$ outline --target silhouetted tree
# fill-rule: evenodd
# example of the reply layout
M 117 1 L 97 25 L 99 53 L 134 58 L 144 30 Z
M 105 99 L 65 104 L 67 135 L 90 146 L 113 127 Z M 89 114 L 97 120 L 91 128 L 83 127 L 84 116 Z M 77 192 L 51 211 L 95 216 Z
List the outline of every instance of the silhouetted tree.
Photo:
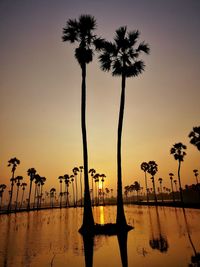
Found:
M 19 160 L 15 157 L 13 158 L 11 158 L 8 162 L 8 167 L 12 166 L 10 167 L 12 167 L 11 172 L 12 172 L 12 176 L 10 180 L 11 181 L 11 185 L 10 196 L 8 207 L 8 211 L 12 210 L 11 209 L 12 201 L 13 192 L 13 188 L 15 179 L 15 173 L 17 166 L 18 165 L 20 164 L 20 160 Z
M 155 185 L 155 181 L 154 177 L 158 170 L 158 166 L 156 162 L 154 161 L 149 161 L 148 163 L 149 167 L 148 169 L 148 173 L 151 174 L 152 178 L 151 176 L 153 186 L 154 194 L 154 198 L 156 203 L 157 203 L 157 199 Z
M 72 171 L 73 171 L 75 182 L 76 189 L 76 193 L 75 196 L 76 194 L 75 200 L 76 198 L 76 207 L 78 203 L 78 190 L 77 181 L 77 177 L 79 170 L 79 168 L 78 167 L 74 167 Z
M 183 196 L 181 183 L 180 174 L 181 162 L 185 161 L 184 160 L 184 155 L 185 157 L 186 153 L 184 150 L 186 150 L 187 147 L 183 144 L 180 142 L 175 144 L 174 144 L 170 151 L 171 154 L 174 155 L 175 160 L 178 160 L 178 176 L 180 191 L 181 202 L 183 203 Z
M 66 189 L 66 206 L 69 206 L 69 188 L 70 178 L 68 174 L 66 174 L 63 176 L 64 178 Z
M 75 50 L 75 56 L 81 68 L 82 74 L 82 87 L 81 110 L 81 126 L 82 130 L 83 150 L 83 156 L 84 178 L 84 203 L 83 222 L 80 231 L 86 233 L 92 233 L 94 229 L 94 220 L 92 212 L 91 200 L 90 195 L 88 175 L 88 156 L 87 145 L 86 122 L 86 65 L 92 62 L 93 56 L 93 51 L 98 48 L 101 44 L 101 39 L 98 39 L 93 33 L 96 28 L 96 21 L 94 17 L 90 15 L 81 15 L 78 20 L 74 19 L 74 20 L 70 19 L 67 21 L 66 26 L 63 30 L 63 34 L 62 38 L 64 42 L 78 43 L 78 46 Z
M 93 178 L 95 182 L 95 188 L 96 190 L 95 189 L 96 193 L 96 205 L 100 204 L 99 203 L 99 178 L 100 174 L 96 173 L 93 177 Z
M 18 176 L 15 178 L 15 182 L 17 186 L 16 200 L 15 207 L 15 211 L 17 210 L 18 198 L 19 190 L 20 184 L 21 186 L 20 181 L 24 180 L 23 179 L 23 177 L 22 176 Z
M 90 175 L 91 173 L 92 185 L 92 203 L 94 206 L 94 179 L 93 178 L 96 172 L 96 170 L 92 168 L 89 170 Z
M 54 201 L 56 189 L 55 188 L 51 188 L 50 191 L 51 207 L 55 206 L 54 205 Z
M 196 169 L 193 170 L 196 180 L 196 184 L 198 184 L 198 170 Z
M 31 195 L 32 187 L 32 183 L 35 177 L 36 171 L 34 168 L 29 168 L 27 171 L 27 173 L 30 178 L 30 185 L 29 192 L 28 201 L 27 208 L 29 211 L 30 207 L 30 203 Z
M 5 190 L 7 186 L 4 184 L 0 184 L 0 200 L 1 198 L 0 205 L 0 209 L 1 211 L 3 200 L 3 196 L 4 190 Z
M 112 42 L 105 41 L 102 51 L 99 57 L 101 65 L 101 69 L 104 71 L 112 71 L 112 76 L 121 76 L 121 95 L 119 115 L 118 128 L 117 154 L 117 174 L 118 178 L 117 187 L 117 216 L 116 221 L 117 225 L 123 227 L 127 225 L 124 210 L 123 204 L 122 189 L 122 178 L 121 155 L 121 142 L 123 122 L 124 111 L 125 101 L 125 94 L 126 78 L 133 77 L 137 76 L 143 72 L 145 67 L 144 62 L 138 59 L 141 52 L 148 54 L 150 50 L 148 44 L 142 42 L 136 48 L 135 46 L 139 37 L 139 31 L 135 31 L 127 32 L 127 27 L 121 27 L 115 31 L 116 33 L 113 44 Z
M 171 185 L 172 195 L 173 200 L 175 203 L 175 199 L 173 185 L 173 178 L 174 174 L 173 173 L 169 173 Z
M 147 182 L 147 178 L 146 173 L 148 170 L 149 166 L 147 162 L 143 162 L 141 165 L 141 169 L 144 171 L 145 175 L 145 182 L 146 190 L 147 202 L 149 202 L 148 187 Z
M 105 205 L 104 198 L 104 183 L 106 176 L 105 174 L 101 174 L 100 177 L 101 177 L 102 187 L 102 191 L 103 201 L 103 205 Z
M 162 184 L 163 180 L 164 179 L 160 178 L 158 180 L 160 184 L 160 189 L 161 199 L 163 203 L 163 195 Z
M 59 179 L 60 187 L 60 209 L 62 206 L 62 181 L 64 177 L 63 176 L 59 176 L 58 179 Z
M 83 203 L 82 202 L 83 197 L 82 190 L 82 178 L 83 166 L 79 166 L 80 178 L 80 193 L 81 203 L 81 207 Z
M 75 193 L 74 186 L 74 175 L 70 175 L 71 180 L 72 184 L 73 195 L 74 207 L 76 207 Z
M 21 199 L 20 210 L 23 204 L 24 195 L 25 189 L 27 185 L 28 184 L 24 182 L 21 184 L 22 190 L 22 195 Z
M 193 127 L 193 130 L 189 133 L 190 143 L 197 147 L 198 150 L 200 150 L 200 126 L 196 127 Z

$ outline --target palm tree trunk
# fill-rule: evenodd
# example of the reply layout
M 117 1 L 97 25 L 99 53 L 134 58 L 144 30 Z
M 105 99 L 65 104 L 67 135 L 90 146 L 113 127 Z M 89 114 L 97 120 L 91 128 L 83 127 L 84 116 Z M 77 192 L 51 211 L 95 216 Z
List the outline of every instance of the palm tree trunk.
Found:
M 77 175 L 75 175 L 75 179 L 76 191 L 76 207 L 78 203 L 78 192 L 77 179 Z
M 122 226 L 122 227 L 127 225 L 125 216 L 123 204 L 122 187 L 122 177 L 121 158 L 121 144 L 122 132 L 123 120 L 125 101 L 125 85 L 126 79 L 125 75 L 122 75 L 122 84 L 121 99 L 119 115 L 118 127 L 118 131 L 117 150 L 117 172 L 118 176 L 117 189 L 117 215 L 116 222 L 118 226 Z
M 80 172 L 80 183 L 81 197 L 81 208 L 82 206 L 82 172 Z
M 153 176 L 152 179 L 153 185 L 154 195 L 155 203 L 157 203 L 157 199 L 155 185 L 155 181 Z
M 73 196 L 74 204 L 74 208 L 76 205 L 75 196 L 74 183 L 75 182 L 72 182 Z
M 19 186 L 17 186 L 17 193 L 16 198 L 15 211 L 17 210 L 17 206 L 18 196 L 19 190 Z
M 180 195 L 181 201 L 183 204 L 183 196 L 181 183 L 180 174 L 181 161 L 179 161 L 178 168 L 178 176 L 180 191 Z
M 22 192 L 22 195 L 20 207 L 19 209 L 21 209 L 23 201 L 24 195 L 24 189 Z
M 60 183 L 60 209 L 62 205 L 62 183 Z
M 12 201 L 13 191 L 14 181 L 12 180 L 11 185 L 11 190 L 9 202 L 7 211 L 9 212 L 11 209 Z M 13 180 L 14 178 L 14 170 L 12 173 L 12 178 Z
M 86 65 L 84 62 L 81 66 L 82 72 L 82 89 L 81 110 L 81 123 L 82 133 L 83 149 L 83 153 L 84 173 L 84 205 L 83 218 L 83 222 L 80 231 L 83 232 L 92 232 L 94 227 L 94 218 L 93 218 L 91 202 L 89 187 L 88 172 L 88 158 L 87 145 L 86 124 Z
M 28 201 L 27 210 L 30 210 L 30 201 L 32 188 L 32 180 L 30 180 L 30 184 L 29 193 Z
M 173 202 L 175 202 L 175 198 L 174 194 L 173 185 L 172 178 L 171 180 L 171 184 L 172 194 Z
M 145 172 L 145 182 L 146 190 L 147 202 L 149 202 L 148 188 L 147 181 L 146 170 Z

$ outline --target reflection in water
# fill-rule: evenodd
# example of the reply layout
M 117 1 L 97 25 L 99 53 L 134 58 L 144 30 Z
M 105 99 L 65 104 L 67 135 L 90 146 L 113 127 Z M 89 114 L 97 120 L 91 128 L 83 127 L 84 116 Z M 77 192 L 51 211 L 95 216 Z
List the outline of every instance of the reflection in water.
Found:
M 149 210 L 149 216 L 151 231 L 151 238 L 149 242 L 150 246 L 152 249 L 156 249 L 158 250 L 162 253 L 167 251 L 169 247 L 167 239 L 161 228 L 160 218 L 159 216 L 158 207 L 156 206 L 154 210 L 156 211 L 156 217 L 155 215 L 156 221 L 155 225 L 153 224 L 152 219 L 151 212 L 151 208 L 147 209 Z
M 180 267 L 188 267 L 189 261 L 191 266 L 199 266 L 200 230 L 199 222 L 200 218 L 200 210 L 186 209 L 184 214 L 182 209 L 133 206 L 125 206 L 127 221 L 131 222 L 134 226 L 134 230 L 125 235 L 107 237 L 105 236 L 95 236 L 94 239 L 86 240 L 77 232 L 81 225 L 83 209 L 76 208 L 47 210 L 32 212 L 27 212 L 0 216 L 0 267 L 36 267 L 40 266 L 45 267 L 84 267 L 82 266 L 91 267 L 110 266 L 121 267 L 136 266 L 161 267 L 177 266 L 177 261 Z M 115 222 L 116 216 L 116 206 L 104 206 L 103 208 L 99 207 L 94 208 L 95 221 L 99 223 Z M 170 240 L 170 248 L 167 241 Z
M 199 267 L 200 265 L 200 253 L 198 252 L 197 251 L 193 242 L 191 236 L 189 225 L 187 219 L 186 213 L 184 208 L 181 210 L 183 210 L 183 214 L 185 222 L 186 228 L 187 233 L 189 241 L 190 241 L 191 246 L 193 250 L 194 255 L 191 256 L 191 263 L 188 265 L 191 267 Z

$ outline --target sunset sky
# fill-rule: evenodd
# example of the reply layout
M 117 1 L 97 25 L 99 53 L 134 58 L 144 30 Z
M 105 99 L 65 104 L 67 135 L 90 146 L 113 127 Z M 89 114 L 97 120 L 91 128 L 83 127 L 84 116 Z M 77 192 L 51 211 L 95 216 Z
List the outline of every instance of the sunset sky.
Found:
M 17 169 L 16 175 L 22 175 L 28 183 L 28 178 L 26 172 L 28 168 L 34 167 L 40 175 L 47 178 L 46 191 L 53 187 L 59 188 L 58 176 L 66 173 L 71 174 L 73 167 L 82 165 L 82 140 L 80 122 L 81 73 L 80 68 L 74 56 L 74 50 L 75 46 L 62 42 L 62 29 L 69 18 L 78 18 L 80 14 L 91 14 L 96 18 L 98 27 L 95 33 L 111 41 L 115 31 L 118 27 L 127 25 L 128 30 L 137 30 L 141 32 L 140 41 L 144 40 L 149 43 L 151 50 L 150 54 L 142 57 L 146 65 L 145 72 L 137 78 L 131 78 L 127 80 L 122 147 L 123 186 L 130 184 L 137 180 L 144 186 L 143 173 L 139 167 L 143 161 L 156 160 L 159 170 L 156 176 L 156 180 L 162 176 L 164 186 L 169 186 L 169 172 L 177 173 L 177 163 L 169 152 L 172 145 L 177 142 L 181 142 L 188 146 L 186 157 L 182 167 L 182 176 L 183 184 L 194 183 L 193 169 L 200 169 L 200 153 L 194 146 L 190 145 L 188 135 L 193 126 L 200 126 L 200 33 L 200 0 L 143 0 L 137 1 L 99 0 L 19 0 L 0 0 L 0 34 L 1 38 L 0 47 L 1 70 L 0 75 L 0 138 L 1 142 L 0 153 L 0 183 L 9 184 L 10 170 L 7 166 L 7 161 L 14 156 L 20 159 L 21 163 Z M 116 158 L 117 130 L 121 80 L 101 71 L 96 57 L 88 67 L 87 76 L 87 128 L 88 136 L 89 168 L 94 168 L 100 173 L 105 173 L 107 177 L 105 186 L 116 189 Z

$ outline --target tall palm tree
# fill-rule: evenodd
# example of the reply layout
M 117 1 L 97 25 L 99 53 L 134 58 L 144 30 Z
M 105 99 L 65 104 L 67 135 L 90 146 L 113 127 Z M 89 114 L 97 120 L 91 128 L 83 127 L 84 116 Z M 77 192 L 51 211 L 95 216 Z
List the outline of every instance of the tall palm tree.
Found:
M 8 162 L 8 167 L 12 167 L 11 172 L 12 172 L 12 176 L 10 180 L 11 181 L 11 185 L 10 196 L 8 207 L 8 211 L 12 210 L 11 209 L 12 201 L 13 192 L 13 188 L 15 179 L 15 173 L 17 166 L 18 165 L 20 164 L 20 160 L 15 157 L 13 158 L 11 158 Z
M 23 177 L 21 176 L 17 176 L 15 179 L 15 180 L 17 187 L 16 201 L 15 206 L 15 212 L 17 210 L 18 198 L 19 190 L 19 186 L 20 188 L 21 182 L 19 182 L 23 180 Z
M 158 180 L 160 184 L 160 190 L 162 202 L 163 202 L 163 195 L 162 184 L 163 180 L 164 179 L 160 178 Z
M 190 138 L 190 143 L 196 146 L 199 151 L 200 149 L 200 126 L 196 127 L 193 127 L 193 130 L 190 132 L 188 137 Z
M 146 173 L 147 173 L 149 166 L 147 162 L 143 162 L 141 165 L 141 169 L 144 171 L 145 175 L 145 182 L 146 190 L 147 202 L 149 202 L 148 188 L 147 179 Z
M 100 204 L 99 203 L 99 178 L 100 174 L 96 173 L 93 177 L 93 178 L 95 182 L 95 188 L 96 190 L 95 189 L 96 193 L 96 205 Z
M 101 177 L 102 187 L 102 191 L 103 201 L 103 205 L 105 205 L 104 198 L 104 183 L 106 176 L 105 174 L 101 174 L 100 177 Z
M 138 194 L 141 188 L 139 182 L 137 181 L 135 181 L 133 185 L 135 192 L 136 190 L 137 198 L 137 203 L 139 200 L 139 195 Z
M 35 208 L 36 201 L 36 197 L 38 200 L 39 194 L 38 189 L 38 185 L 40 182 L 40 175 L 39 174 L 35 174 L 34 178 L 35 188 L 34 197 L 33 204 L 33 208 Z
M 78 167 L 74 167 L 72 171 L 73 171 L 74 176 L 75 180 L 76 192 L 76 198 L 75 196 L 76 202 L 76 207 L 78 203 L 78 190 L 77 181 L 77 177 L 79 170 L 79 168 Z
M 90 194 L 89 186 L 88 173 L 88 154 L 87 145 L 86 122 L 86 65 L 93 61 L 93 54 L 94 50 L 99 48 L 102 42 L 102 41 L 99 37 L 98 39 L 94 33 L 97 25 L 94 17 L 90 15 L 81 15 L 78 20 L 74 19 L 74 20 L 70 19 L 67 21 L 66 26 L 63 30 L 63 34 L 62 38 L 64 42 L 78 43 L 78 46 L 75 50 L 75 56 L 81 68 L 82 74 L 82 83 L 81 112 L 81 126 L 82 130 L 83 152 L 83 156 L 84 178 L 84 203 L 83 222 L 80 231 L 86 233 L 92 233 L 94 229 L 94 220 L 92 210 Z
M 29 211 L 30 207 L 30 203 L 31 195 L 32 187 L 32 183 L 35 177 L 36 171 L 34 168 L 29 168 L 27 171 L 27 173 L 30 178 L 30 185 L 29 192 L 28 201 L 27 208 Z
M 50 191 L 51 207 L 53 208 L 54 204 L 54 201 L 56 189 L 55 188 L 51 188 Z
M 79 166 L 80 178 L 80 192 L 81 204 L 81 208 L 82 206 L 82 201 L 83 197 L 82 190 L 82 178 L 83 166 Z
M 178 191 L 177 184 L 177 180 L 175 178 L 174 182 L 176 190 L 177 193 Z
M 91 173 L 92 185 L 92 205 L 94 205 L 94 179 L 93 178 L 96 172 L 96 170 L 92 168 L 89 170 L 90 175 Z
M 154 161 L 149 161 L 148 163 L 149 167 L 148 169 L 148 173 L 151 174 L 152 178 L 151 176 L 153 186 L 154 194 L 154 198 L 156 203 L 157 203 L 157 199 L 155 185 L 155 181 L 154 177 L 158 170 L 158 166 L 156 162 Z
M 193 170 L 196 180 L 197 185 L 198 183 L 198 177 L 199 173 L 198 175 L 198 170 L 196 169 Z
M 180 142 L 179 143 L 175 143 L 171 149 L 170 152 L 173 156 L 174 155 L 175 160 L 178 160 L 178 176 L 180 191 L 181 202 L 183 203 L 183 195 L 181 183 L 180 172 L 181 166 L 181 162 L 185 161 L 184 160 L 184 156 L 185 158 L 186 152 L 184 150 L 188 149 L 187 148 L 185 145 Z
M 41 189 L 40 193 L 40 197 L 39 200 L 40 198 L 39 207 L 41 207 L 41 203 L 43 195 L 43 187 L 45 183 L 46 179 L 46 177 L 40 177 L 40 182 L 41 186 L 40 190 Z
M 1 211 L 3 200 L 3 196 L 4 190 L 5 190 L 7 186 L 4 184 L 0 184 L 0 196 L 1 200 L 0 205 L 0 209 Z
M 117 184 L 117 215 L 116 222 L 118 226 L 122 226 L 122 228 L 127 226 L 124 210 L 123 203 L 122 188 L 122 178 L 121 155 L 121 144 L 123 121 L 125 102 L 125 94 L 126 78 L 133 77 L 137 76 L 143 72 L 145 67 L 144 62 L 138 59 L 141 52 L 148 54 L 150 50 L 148 44 L 143 42 L 139 44 L 139 46 L 135 47 L 139 37 L 140 33 L 137 31 L 127 32 L 127 27 L 121 27 L 116 30 L 116 34 L 113 42 L 105 41 L 103 48 L 99 57 L 101 65 L 101 69 L 104 71 L 112 71 L 112 76 L 121 76 L 121 95 L 119 115 L 118 128 L 117 154 L 117 175 L 118 179 Z
M 172 197 L 174 202 L 175 202 L 175 198 L 173 186 L 173 178 L 174 174 L 173 173 L 169 173 L 171 183 Z
M 21 200 L 20 209 L 21 209 L 23 202 L 25 189 L 27 185 L 28 184 L 24 182 L 21 184 L 22 190 L 22 195 Z
M 64 177 L 63 176 L 59 176 L 58 179 L 59 179 L 60 187 L 60 209 L 62 206 L 62 184 Z

